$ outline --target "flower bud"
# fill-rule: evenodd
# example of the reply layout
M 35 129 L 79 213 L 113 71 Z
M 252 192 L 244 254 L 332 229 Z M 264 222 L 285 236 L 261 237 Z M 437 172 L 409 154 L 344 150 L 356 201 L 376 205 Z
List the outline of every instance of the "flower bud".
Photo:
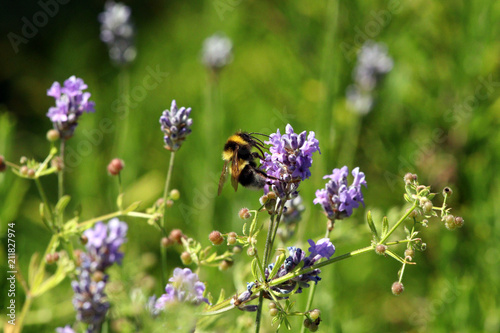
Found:
M 219 270 L 221 271 L 225 271 L 234 265 L 232 260 L 223 260 L 219 265 Z
M 35 170 L 31 169 L 28 169 L 27 174 L 28 177 L 33 178 L 35 177 Z
M 309 318 L 305 318 L 303 323 L 304 327 L 308 328 L 309 329 L 312 323 L 310 319 Z
M 77 249 L 73 252 L 75 260 L 75 265 L 77 266 L 81 266 L 82 260 L 82 255 L 83 253 L 81 249 Z
M 395 295 L 399 295 L 404 291 L 404 287 L 402 283 L 398 282 L 394 282 L 391 288 L 393 294 Z
M 52 253 L 48 253 L 45 258 L 47 264 L 51 265 L 51 264 L 55 263 L 55 261 Z
M 114 176 L 118 175 L 123 168 L 124 168 L 124 164 L 123 160 L 116 158 L 115 158 L 108 164 L 107 169 L 109 173 L 109 174 Z
M 211 241 L 213 245 L 220 245 L 224 241 L 224 237 L 222 235 L 219 231 L 212 231 L 209 236 L 209 240 Z
M 455 227 L 461 228 L 464 224 L 464 219 L 462 217 L 458 216 L 456 218 L 455 216 L 454 224 L 457 226 Z
M 375 252 L 380 255 L 384 255 L 386 250 L 387 250 L 387 246 L 383 244 L 378 244 L 375 249 Z
M 103 281 L 104 277 L 105 279 L 105 274 L 101 271 L 95 271 L 92 275 L 92 280 L 96 282 Z
M 280 311 L 276 308 L 271 308 L 269 311 L 269 313 L 271 317 L 275 317 L 279 312 Z
M 179 190 L 175 189 L 174 188 L 171 192 L 170 190 L 170 198 L 175 201 L 176 199 L 177 201 L 180 197 L 180 193 Z
M 445 187 L 443 190 L 443 196 L 451 196 L 453 193 L 452 189 L 448 187 Z
M 174 201 L 170 199 L 167 199 L 166 204 L 167 207 L 169 208 L 173 206 L 174 205 Z
M 237 234 L 234 232 L 230 232 L 228 235 L 227 241 L 228 245 L 232 245 L 236 244 L 237 240 Z
M 319 309 L 315 309 L 311 311 L 309 315 L 310 315 L 310 318 L 316 321 L 320 316 L 321 312 Z
M 422 207 L 425 213 L 430 213 L 432 211 L 433 205 L 431 201 L 426 201 L 423 206 L 424 207 Z
M 186 251 L 184 251 L 181 255 L 180 257 L 182 262 L 184 265 L 188 265 L 192 263 L 192 259 L 190 254 Z
M 250 258 L 251 257 L 255 256 L 256 252 L 254 247 L 249 247 L 247 250 L 247 254 Z
M 248 208 L 242 208 L 239 212 L 239 214 L 238 212 L 240 218 L 243 219 L 248 219 L 252 216 L 251 215 Z
M 174 242 L 179 244 L 183 244 L 182 243 L 181 239 L 185 237 L 180 229 L 173 229 L 170 233 L 169 238 Z
M 232 250 L 234 254 L 238 254 L 241 253 L 242 249 L 241 246 L 234 246 Z
M 268 196 L 269 195 L 265 194 L 259 198 L 259 201 L 261 205 L 264 205 L 268 200 Z
M 174 243 L 175 242 L 171 239 L 167 237 L 162 237 L 161 242 L 161 246 L 165 248 L 173 245 Z
M 404 253 L 405 257 L 406 260 L 411 261 L 413 258 L 415 254 L 415 251 L 413 249 L 409 248 L 407 249 L 406 249 Z
M 49 142 L 54 142 L 58 140 L 59 140 L 60 136 L 59 131 L 55 130 L 56 129 L 52 129 L 47 132 L 46 137 Z
M 19 170 L 19 173 L 23 176 L 27 176 L 28 174 L 28 170 L 29 170 L 27 166 L 21 166 Z
M 1 172 L 5 171 L 7 166 L 6 167 L 4 156 L 0 155 L 0 172 Z
M 277 307 L 276 303 L 272 302 L 268 302 L 270 303 L 268 305 L 269 309 L 273 309 L 277 308 Z
M 58 172 L 59 171 L 63 170 L 64 166 L 63 162 L 60 156 L 55 156 L 51 161 L 51 166 L 55 168 Z
M 405 183 L 409 184 L 410 183 L 413 181 L 413 174 L 411 173 L 406 173 L 404 177 L 404 179 Z

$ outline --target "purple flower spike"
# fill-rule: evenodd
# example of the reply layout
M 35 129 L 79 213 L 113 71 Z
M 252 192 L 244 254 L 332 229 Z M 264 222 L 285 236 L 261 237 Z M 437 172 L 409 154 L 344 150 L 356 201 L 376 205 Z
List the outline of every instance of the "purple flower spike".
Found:
M 93 229 L 89 229 L 84 232 L 84 235 L 89 239 L 86 245 L 87 251 L 86 256 L 92 271 L 98 270 L 103 271 L 114 263 L 120 264 L 123 257 L 123 253 L 119 251 L 120 246 L 125 242 L 128 227 L 126 223 L 120 221 L 116 218 L 114 218 L 106 225 L 101 222 L 96 223 Z
M 300 181 L 304 180 L 310 177 L 310 168 L 312 164 L 312 154 L 317 151 L 320 152 L 319 143 L 315 136 L 315 132 L 309 132 L 308 136 L 305 131 L 297 135 L 289 123 L 286 127 L 284 136 L 280 134 L 279 128 L 276 133 L 270 134 L 269 140 L 264 143 L 272 145 L 269 149 L 270 153 L 265 153 L 265 159 L 261 161 L 262 167 L 268 175 L 280 179 L 273 182 L 273 190 L 281 197 L 297 191 Z
M 348 187 L 347 177 L 349 173 L 349 167 L 345 166 L 340 169 L 334 169 L 331 175 L 327 175 L 322 178 L 326 179 L 330 179 L 325 188 L 316 191 L 316 197 L 313 201 L 314 204 L 320 204 L 330 220 L 341 219 L 351 216 L 354 209 L 359 207 L 360 203 L 364 205 L 364 199 L 361 190 L 361 185 L 367 186 L 364 173 L 359 171 L 359 166 L 352 170 L 352 174 L 354 178 L 353 183 Z
M 122 3 L 116 3 L 113 1 L 107 1 L 105 4 L 105 11 L 100 14 L 98 18 L 101 25 L 101 40 L 107 44 L 109 51 L 109 55 L 112 61 L 118 65 L 125 65 L 131 62 L 135 59 L 137 53 L 134 43 L 135 30 L 131 18 L 131 8 Z
M 162 295 L 156 300 L 155 307 L 158 311 L 164 309 L 166 305 L 178 302 L 186 302 L 197 306 L 203 302 L 209 304 L 208 299 L 202 296 L 205 290 L 205 285 L 199 281 L 199 277 L 188 268 L 180 269 L 182 268 L 174 268 L 173 276 L 169 280 L 170 283 L 165 287 L 165 294 Z
M 178 109 L 175 101 L 173 99 L 170 110 L 164 110 L 160 119 L 161 128 L 164 133 L 165 148 L 171 151 L 177 151 L 181 146 L 183 142 L 191 132 L 192 120 L 189 116 L 191 112 L 191 108 L 182 107 Z
M 54 107 L 50 107 L 47 115 L 53 123 L 54 128 L 59 132 L 61 138 L 68 139 L 72 137 L 77 126 L 79 117 L 85 112 L 94 112 L 94 102 L 88 100 L 92 94 L 82 91 L 88 88 L 82 79 L 72 76 L 64 82 L 64 86 L 62 88 L 59 82 L 54 82 L 49 90 L 47 90 L 47 95 L 55 98 L 56 106 Z

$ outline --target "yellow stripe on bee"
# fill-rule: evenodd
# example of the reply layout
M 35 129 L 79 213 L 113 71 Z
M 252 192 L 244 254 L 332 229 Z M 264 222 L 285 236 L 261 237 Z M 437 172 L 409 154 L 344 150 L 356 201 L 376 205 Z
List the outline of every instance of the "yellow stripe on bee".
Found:
M 233 155 L 233 151 L 232 150 L 230 151 L 223 151 L 222 155 L 222 159 L 225 161 L 229 161 L 231 160 Z
M 237 143 L 238 144 L 242 145 L 246 145 L 249 143 L 243 139 L 240 135 L 234 134 L 236 135 L 232 135 L 228 140 L 228 141 L 232 141 Z
M 239 171 L 241 172 L 244 168 L 249 162 L 243 159 L 239 159 L 238 164 Z

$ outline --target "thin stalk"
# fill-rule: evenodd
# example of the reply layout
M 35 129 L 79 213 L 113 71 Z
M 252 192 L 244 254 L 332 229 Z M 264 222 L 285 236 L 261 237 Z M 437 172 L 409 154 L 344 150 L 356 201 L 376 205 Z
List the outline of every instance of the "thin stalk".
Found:
M 42 217 L 42 220 L 46 226 L 49 230 L 53 230 L 53 212 L 51 207 L 48 201 L 47 197 L 39 179 L 40 178 L 35 178 L 35 183 L 39 192 L 41 198 L 45 206 L 48 210 L 50 215 L 50 217 L 46 222 L 46 219 Z M 47 222 L 49 222 L 51 223 L 47 223 Z
M 14 327 L 13 333 L 18 333 L 22 332 L 22 330 L 24 323 L 24 319 L 26 316 L 28 312 L 31 305 L 33 299 L 31 295 L 27 293 L 25 301 L 23 305 L 21 313 L 17 319 L 16 325 Z
M 64 158 L 65 148 L 66 139 L 61 139 L 60 146 L 60 154 L 61 162 L 63 166 L 62 170 L 58 172 L 58 199 L 60 200 L 64 195 L 64 178 L 65 162 Z
M 161 220 L 161 228 L 166 235 L 165 227 L 167 208 L 167 203 L 166 205 L 168 194 L 173 168 L 175 156 L 175 152 L 171 152 L 169 167 L 166 179 L 164 191 L 163 196 L 163 204 L 164 209 L 163 214 Z M 166 247 L 161 246 L 161 257 L 162 263 L 161 261 L 162 271 L 162 284 L 166 286 L 167 276 L 167 258 Z
M 308 297 L 305 309 L 306 313 L 310 308 L 314 299 L 315 292 L 317 288 L 317 283 L 313 283 L 315 284 L 312 284 Z M 329 238 L 331 232 L 329 227 L 330 221 L 327 224 L 325 234 L 325 238 Z M 303 325 L 302 324 L 301 333 L 305 333 L 305 328 L 307 328 Z M 334 222 L 334 220 L 330 222 L 333 224 Z
M 379 243 L 379 244 L 383 244 L 390 236 L 399 226 L 411 213 L 416 207 L 417 207 L 418 203 L 416 200 L 413 205 L 399 221 L 391 228 L 387 234 L 383 237 Z

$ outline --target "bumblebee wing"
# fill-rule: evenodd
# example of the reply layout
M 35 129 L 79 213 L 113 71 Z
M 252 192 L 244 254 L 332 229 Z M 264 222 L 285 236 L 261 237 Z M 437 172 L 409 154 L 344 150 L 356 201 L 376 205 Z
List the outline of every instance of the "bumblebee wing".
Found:
M 229 171 L 229 161 L 225 161 L 223 167 L 221 175 L 219 182 L 218 191 L 218 195 L 220 195 L 222 191 L 222 189 L 227 179 L 227 175 Z
M 239 162 L 238 153 L 238 147 L 237 147 L 233 155 L 231 169 L 231 183 L 235 191 L 237 191 L 238 185 L 238 179 L 240 172 Z

